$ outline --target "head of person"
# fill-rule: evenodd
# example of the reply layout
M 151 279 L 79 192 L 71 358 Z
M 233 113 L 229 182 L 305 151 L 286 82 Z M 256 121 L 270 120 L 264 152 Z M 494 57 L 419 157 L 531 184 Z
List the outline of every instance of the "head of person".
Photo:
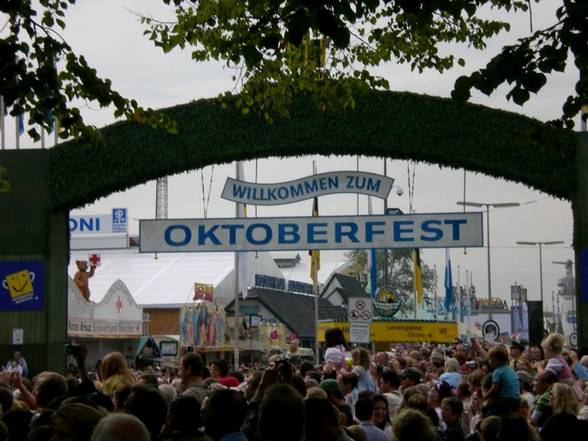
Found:
M 372 397 L 373 407 L 373 421 L 375 425 L 382 429 L 386 426 L 390 424 L 388 402 L 387 398 L 381 394 L 377 394 Z
M 294 338 L 290 340 L 288 347 L 288 352 L 292 354 L 296 353 L 298 351 L 299 347 L 299 340 L 296 338 Z
M 115 375 L 132 376 L 132 374 L 129 368 L 123 355 L 119 352 L 111 352 L 106 355 L 103 359 L 101 365 L 101 380 L 104 381 L 111 377 Z
M 374 359 L 375 364 L 382 367 L 387 367 L 388 365 L 388 354 L 385 352 L 380 351 L 375 354 Z
M 36 397 L 36 401 L 37 407 L 42 409 L 48 407 L 50 402 L 59 397 L 63 397 L 67 396 L 67 382 L 63 376 L 55 372 L 44 371 L 36 377 L 34 388 L 34 393 Z
M 357 387 L 358 383 L 358 378 L 357 373 L 351 372 L 341 374 L 338 378 L 338 381 L 343 395 L 347 395 L 353 391 Z
M 430 419 L 423 413 L 417 410 L 411 409 L 406 409 L 394 417 L 393 424 L 393 433 L 395 441 L 435 441 L 437 438 L 437 433 Z
M 189 436 L 192 435 L 198 435 L 200 427 L 202 427 L 201 410 L 200 403 L 197 398 L 187 395 L 189 396 L 181 396 L 172 402 L 169 409 L 168 421 L 166 425 L 166 432 L 175 432 L 181 435 Z
M 180 376 L 182 380 L 182 383 L 186 383 L 191 379 L 200 377 L 202 379 L 203 372 L 204 362 L 202 358 L 199 353 L 193 352 L 189 352 L 184 355 L 180 367 Z
M 325 331 L 325 344 L 327 348 L 336 346 L 340 345 L 345 346 L 345 340 L 343 332 L 340 328 L 330 328 Z
M 87 261 L 83 260 L 76 260 L 76 265 L 79 271 L 86 271 L 88 267 Z
M 554 383 L 552 390 L 552 394 L 550 402 L 554 414 L 561 414 L 563 413 L 576 415 L 578 410 L 578 402 L 572 389 L 567 384 L 561 383 Z
M 455 358 L 447 358 L 449 359 L 445 360 L 444 367 L 445 372 L 457 372 L 459 368 L 459 363 L 457 359 Z
M 151 437 L 145 425 L 136 417 L 132 415 L 123 413 L 112 413 L 101 419 L 96 426 L 92 434 L 91 441 L 151 441 Z
M 527 420 L 519 415 L 506 415 L 501 418 L 500 425 L 500 429 L 497 435 L 497 441 L 508 441 L 515 440 L 524 441 L 532 439 L 529 427 Z
M 497 441 L 501 428 L 501 419 L 497 416 L 490 416 L 485 418 L 484 418 L 480 424 L 480 432 L 484 441 Z
M 373 421 L 373 413 L 374 405 L 371 397 L 362 397 L 357 400 L 355 404 L 355 416 L 357 420 L 362 421 Z
M 422 375 L 420 371 L 413 367 L 407 367 L 401 371 L 399 376 L 400 378 L 400 384 L 401 390 L 411 386 L 415 386 L 421 382 Z
M 229 367 L 227 363 L 224 359 L 219 359 L 212 361 L 209 368 L 210 368 L 211 375 L 214 377 L 225 377 L 228 375 L 229 371 Z
M 534 380 L 533 387 L 533 392 L 538 395 L 546 392 L 557 380 L 557 376 L 551 371 L 546 370 L 536 375 Z
M 260 407 L 259 420 L 258 426 L 260 435 L 267 441 L 300 441 L 304 434 L 304 419 L 305 415 L 303 398 L 300 395 L 294 388 L 286 384 L 275 384 L 268 389 L 265 393 Z
M 239 432 L 247 414 L 247 403 L 243 394 L 237 391 L 229 389 L 223 389 L 212 392 L 205 401 L 203 406 L 202 413 L 206 434 L 216 441 L 228 433 L 232 433 Z
M 7 412 L 2 415 L 2 421 L 6 426 L 8 433 L 8 439 L 11 441 L 22 441 L 27 439 L 27 434 L 29 429 L 29 425 L 33 416 L 33 414 L 28 410 L 16 408 Z
M 545 354 L 546 358 L 552 358 L 561 355 L 564 345 L 564 341 L 563 337 L 559 334 L 555 333 L 551 333 L 543 340 L 541 344 Z
M 505 346 L 502 345 L 492 346 L 488 353 L 490 364 L 493 368 L 499 367 L 508 364 L 509 359 L 509 355 L 508 351 Z
M 400 378 L 398 374 L 394 370 L 388 369 L 384 369 L 379 378 L 379 384 L 380 390 L 384 393 L 389 393 L 396 390 L 400 387 Z
M 535 345 L 533 345 L 528 348 L 528 357 L 530 361 L 539 361 L 543 359 L 543 351 L 541 346 Z
M 441 402 L 441 415 L 444 422 L 449 426 L 457 424 L 463 412 L 463 404 L 458 398 L 454 397 L 446 397 Z
M 100 411 L 96 408 L 79 402 L 73 402 L 69 403 L 64 403 L 53 413 L 52 420 L 52 434 L 51 441 L 90 441 L 94 429 L 100 420 L 107 414 L 106 411 Z
M 329 441 L 337 439 L 337 435 L 340 433 L 338 412 L 331 402 L 324 398 L 316 397 L 310 397 L 305 400 L 304 407 L 305 419 L 305 441 Z
M 326 379 L 321 382 L 319 387 L 326 393 L 326 395 L 330 402 L 336 405 L 340 403 L 344 398 L 344 396 L 337 380 L 333 379 Z
M 14 399 L 13 395 L 11 391 L 8 387 L 0 386 L 0 417 L 1 414 L 9 411 L 13 405 Z
M 171 404 L 177 397 L 177 392 L 175 388 L 170 384 L 165 383 L 160 385 L 159 384 L 158 388 L 164 399 L 168 407 L 169 408 Z
M 352 361 L 353 366 L 361 366 L 367 370 L 369 370 L 371 364 L 371 360 L 370 353 L 364 348 L 361 347 L 353 349 L 351 353 Z
M 525 346 L 521 343 L 517 341 L 512 341 L 510 345 L 510 356 L 515 359 L 520 357 L 524 351 L 525 350 Z
M 132 388 L 131 393 L 123 405 L 126 412 L 139 418 L 143 423 L 151 435 L 153 439 L 157 439 L 166 420 L 168 411 L 167 404 L 158 389 L 143 385 L 137 385 Z
M 481 391 L 476 390 L 471 394 L 470 408 L 473 412 L 477 412 L 480 410 L 482 402 L 482 396 L 480 392 Z M 520 401 L 524 401 L 526 400 L 522 400 Z
M 252 400 L 256 392 L 260 382 L 263 374 L 263 370 L 258 369 L 251 372 L 246 380 L 246 386 L 244 392 L 246 400 L 248 401 Z

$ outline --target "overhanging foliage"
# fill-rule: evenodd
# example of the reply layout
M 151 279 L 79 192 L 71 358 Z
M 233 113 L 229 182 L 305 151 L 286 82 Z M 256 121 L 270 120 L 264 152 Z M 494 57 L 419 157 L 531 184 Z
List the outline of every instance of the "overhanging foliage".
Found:
M 577 141 L 574 132 L 555 128 L 533 119 L 512 113 L 430 96 L 393 92 L 369 92 L 358 97 L 356 110 L 321 113 L 310 99 L 296 98 L 289 118 L 279 119 L 270 124 L 255 116 L 243 117 L 232 105 L 224 106 L 216 99 L 201 100 L 163 110 L 177 122 L 178 134 L 173 134 L 131 122 L 117 123 L 100 130 L 104 143 L 95 145 L 72 141 L 58 146 L 50 150 L 51 178 L 51 204 L 54 210 L 75 208 L 158 177 L 200 168 L 208 165 L 272 156 L 285 157 L 309 154 L 336 155 L 362 155 L 415 160 L 455 168 L 462 168 L 522 183 L 560 198 L 571 199 L 575 190 L 576 180 L 575 160 Z

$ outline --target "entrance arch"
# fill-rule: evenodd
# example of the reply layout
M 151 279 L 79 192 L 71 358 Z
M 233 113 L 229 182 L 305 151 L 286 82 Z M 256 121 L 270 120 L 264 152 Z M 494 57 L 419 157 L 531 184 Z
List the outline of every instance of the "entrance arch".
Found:
M 372 92 L 359 97 L 355 111 L 322 113 L 308 100 L 300 99 L 295 101 L 290 117 L 267 124 L 257 118 L 241 116 L 238 111 L 224 109 L 216 99 L 202 100 L 165 109 L 178 123 L 179 134 L 173 135 L 128 122 L 114 124 L 100 130 L 105 144 L 93 146 L 74 141 L 60 145 L 50 150 L 50 189 L 51 205 L 54 210 L 75 208 L 117 191 L 123 190 L 159 177 L 199 168 L 213 164 L 273 156 L 298 156 L 308 154 L 362 155 L 414 160 L 469 170 L 522 183 L 560 198 L 570 199 L 576 188 L 575 160 L 577 140 L 573 132 L 552 128 L 537 120 L 513 113 L 470 104 L 462 104 L 446 99 L 408 93 L 388 92 Z
M 234 109 L 224 109 L 216 99 L 202 100 L 165 109 L 178 123 L 179 133 L 174 135 L 127 122 L 114 124 L 100 130 L 104 142 L 100 146 L 71 141 L 47 150 L 0 151 L 0 166 L 6 167 L 12 188 L 9 193 L 0 193 L 0 261 L 41 261 L 45 268 L 44 286 L 45 306 L 43 311 L 4 313 L 0 322 L 0 357 L 7 357 L 13 349 L 10 334 L 14 328 L 24 328 L 24 354 L 39 354 L 30 364 L 32 369 L 63 370 L 66 335 L 67 267 L 69 257 L 68 222 L 69 210 L 156 178 L 219 163 L 273 156 L 299 156 L 309 154 L 362 155 L 414 160 L 469 170 L 518 182 L 560 198 L 571 200 L 575 216 L 577 237 L 579 220 L 588 218 L 588 210 L 577 190 L 588 186 L 578 182 L 588 178 L 579 171 L 580 151 L 587 150 L 588 139 L 570 131 L 556 129 L 536 120 L 513 113 L 429 96 L 394 92 L 371 92 L 358 97 L 356 110 L 330 113 L 321 112 L 307 99 L 295 98 L 290 117 L 268 124 L 255 117 L 243 117 Z M 580 340 L 585 326 L 581 321 L 584 309 L 578 309 Z

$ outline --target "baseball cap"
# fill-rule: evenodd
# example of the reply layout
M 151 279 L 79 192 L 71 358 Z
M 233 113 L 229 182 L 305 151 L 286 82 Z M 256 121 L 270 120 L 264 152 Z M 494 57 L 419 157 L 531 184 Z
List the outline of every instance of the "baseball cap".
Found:
M 335 379 L 325 379 L 327 380 L 323 380 L 320 384 L 319 387 L 327 393 L 327 395 L 330 393 L 338 393 L 342 395 L 342 392 L 339 385 Z
M 510 344 L 510 348 L 514 348 L 519 350 L 521 351 L 525 351 L 525 347 L 522 343 L 513 340 Z
M 417 369 L 413 367 L 408 367 L 401 371 L 399 375 L 401 379 L 406 378 L 408 378 L 418 383 L 419 382 L 421 381 L 422 376 L 421 372 Z

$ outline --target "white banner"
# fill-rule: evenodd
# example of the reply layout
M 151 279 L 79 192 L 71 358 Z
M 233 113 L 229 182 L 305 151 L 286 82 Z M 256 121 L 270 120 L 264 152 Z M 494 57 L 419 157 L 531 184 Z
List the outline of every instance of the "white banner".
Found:
M 456 213 L 417 214 L 392 216 L 345 216 L 321 217 L 195 219 L 140 220 L 140 252 L 209 252 L 318 249 L 325 250 L 342 250 L 355 249 L 477 247 L 483 246 L 482 212 Z
M 350 342 L 355 343 L 370 343 L 370 324 L 367 322 L 351 322 L 350 325 Z
M 342 193 L 360 193 L 384 199 L 387 197 L 394 183 L 394 179 L 385 176 L 370 173 L 351 171 L 340 171 L 313 175 L 296 180 L 282 183 L 258 184 L 227 178 L 221 197 L 232 201 L 250 205 L 278 205 L 287 204 L 329 194 Z
M 85 215 L 71 215 L 69 219 L 69 229 L 72 237 L 83 235 L 109 235 L 122 233 L 127 234 L 127 208 L 113 208 L 111 214 Z

